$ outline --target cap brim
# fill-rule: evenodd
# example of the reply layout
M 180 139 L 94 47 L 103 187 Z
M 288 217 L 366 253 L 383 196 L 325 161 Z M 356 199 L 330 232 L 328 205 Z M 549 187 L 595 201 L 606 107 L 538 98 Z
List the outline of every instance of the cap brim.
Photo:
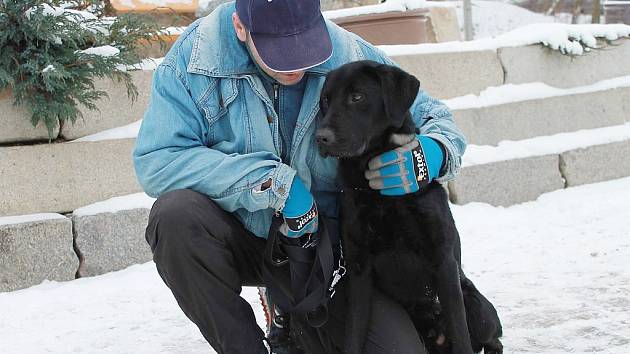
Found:
M 278 72 L 291 72 L 303 70 L 319 65 L 329 59 L 332 55 L 332 43 L 323 17 L 320 14 L 320 18 L 314 26 L 300 33 L 288 36 L 272 36 L 264 34 L 251 33 L 251 37 L 257 51 L 265 65 L 271 69 Z

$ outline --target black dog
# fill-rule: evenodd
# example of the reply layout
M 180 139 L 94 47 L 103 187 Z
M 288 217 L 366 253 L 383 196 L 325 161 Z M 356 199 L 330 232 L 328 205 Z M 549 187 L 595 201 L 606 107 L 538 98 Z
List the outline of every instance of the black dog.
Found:
M 321 94 L 320 105 L 323 116 L 319 123 L 316 137 L 321 155 L 339 157 L 339 177 L 343 190 L 341 206 L 342 220 L 341 230 L 349 276 L 349 308 L 346 332 L 345 353 L 361 353 L 365 341 L 369 316 L 370 295 L 374 286 L 407 309 L 429 353 L 465 353 L 480 352 L 483 348 L 486 353 L 502 353 L 502 345 L 498 338 L 502 335 L 502 328 L 494 307 L 465 276 L 461 268 L 460 239 L 451 214 L 446 193 L 439 183 L 435 182 L 415 193 L 400 197 L 386 197 L 370 189 L 364 175 L 369 159 L 402 145 L 414 137 L 417 131 L 408 111 L 419 90 L 419 80 L 395 67 L 368 61 L 347 64 L 328 74 Z

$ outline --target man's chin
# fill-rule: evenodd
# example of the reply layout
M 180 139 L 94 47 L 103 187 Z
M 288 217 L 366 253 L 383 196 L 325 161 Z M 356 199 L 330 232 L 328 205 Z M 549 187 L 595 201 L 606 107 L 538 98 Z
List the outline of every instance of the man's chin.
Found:
M 301 80 L 301 79 L 299 80 L 289 81 L 281 80 L 277 80 L 281 85 L 286 86 L 290 86 L 298 84 Z
M 281 77 L 275 77 L 276 81 L 277 81 L 281 84 L 287 86 L 294 85 L 300 82 L 304 76 L 304 75 L 305 74 L 301 73 L 297 75 L 284 75 Z

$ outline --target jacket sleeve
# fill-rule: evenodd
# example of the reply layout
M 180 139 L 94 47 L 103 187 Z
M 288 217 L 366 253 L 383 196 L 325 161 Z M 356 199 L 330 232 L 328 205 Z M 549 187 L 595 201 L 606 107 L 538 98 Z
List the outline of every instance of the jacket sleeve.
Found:
M 461 132 L 456 126 L 452 115 L 447 106 L 438 100 L 429 96 L 424 90 L 420 89 L 415 100 L 410 109 L 413 119 L 419 129 L 421 134 L 426 135 L 440 142 L 443 146 L 446 152 L 444 167 L 437 180 L 441 182 L 446 182 L 456 177 L 461 167 L 461 158 L 465 151 L 467 143 L 465 138 Z M 386 54 L 377 48 L 357 37 L 358 44 L 361 48 L 365 58 L 368 60 L 373 60 L 385 64 L 399 66 L 396 63 L 386 56 Z
M 231 212 L 240 208 L 253 211 L 270 208 L 281 209 L 287 197 L 289 187 L 295 174 L 294 170 L 282 163 L 278 157 L 268 152 L 258 152 L 246 154 L 227 154 L 207 147 L 204 143 L 204 138 L 208 132 L 208 123 L 197 107 L 185 84 L 178 76 L 176 69 L 164 64 L 159 66 L 154 74 L 151 98 L 140 129 L 133 154 L 134 166 L 139 183 L 148 195 L 156 198 L 168 191 L 178 189 L 191 189 L 206 195 L 215 201 L 225 210 Z M 270 187 L 262 191 L 259 186 L 269 179 L 273 181 Z

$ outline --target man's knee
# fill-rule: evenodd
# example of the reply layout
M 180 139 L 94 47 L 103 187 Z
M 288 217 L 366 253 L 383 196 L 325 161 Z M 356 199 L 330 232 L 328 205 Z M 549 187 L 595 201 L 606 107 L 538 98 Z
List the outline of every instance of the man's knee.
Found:
M 365 352 L 370 354 L 375 353 L 395 353 L 426 354 L 427 352 L 407 312 L 397 303 L 379 292 L 375 292 L 373 298 L 369 332 L 365 348 Z
M 184 231 L 192 225 L 202 222 L 202 215 L 209 217 L 214 213 L 218 212 L 219 208 L 216 204 L 205 195 L 189 189 L 180 189 L 167 192 L 159 197 L 154 203 L 151 210 L 145 236 L 153 252 L 155 252 L 158 242 L 168 242 L 170 238 L 177 238 L 177 244 L 181 245 L 185 244 L 188 238 L 189 234 Z
M 192 208 L 199 207 L 200 203 L 212 203 L 207 196 L 195 191 L 188 189 L 179 189 L 170 191 L 160 196 L 154 203 L 151 210 L 150 219 L 156 218 L 165 222 L 182 220 L 185 221 L 190 217 L 191 213 L 189 212 Z

